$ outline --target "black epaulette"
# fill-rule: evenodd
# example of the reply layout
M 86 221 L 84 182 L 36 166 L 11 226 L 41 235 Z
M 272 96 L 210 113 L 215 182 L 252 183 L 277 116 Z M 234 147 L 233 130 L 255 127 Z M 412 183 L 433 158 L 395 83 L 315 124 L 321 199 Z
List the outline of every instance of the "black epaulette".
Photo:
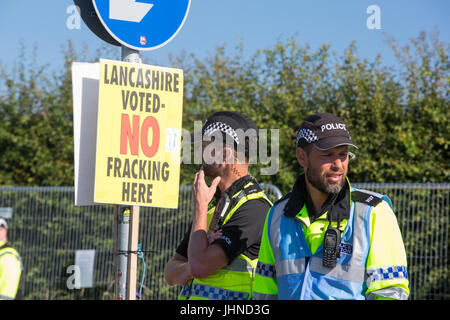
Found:
M 254 183 L 247 187 L 243 187 L 245 188 L 243 189 L 246 194 L 247 195 L 258 192 L 263 191 L 263 189 L 256 183 Z
M 354 201 L 368 204 L 375 207 L 376 206 L 383 201 L 383 199 L 373 194 L 366 192 L 358 190 L 356 191 L 352 191 L 351 194 L 351 200 Z

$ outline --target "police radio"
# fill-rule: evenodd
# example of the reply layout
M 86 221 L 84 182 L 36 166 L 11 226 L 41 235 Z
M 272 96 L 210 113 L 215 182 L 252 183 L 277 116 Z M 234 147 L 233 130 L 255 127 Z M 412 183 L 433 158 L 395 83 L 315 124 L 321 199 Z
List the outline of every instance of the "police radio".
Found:
M 324 236 L 323 249 L 323 256 L 322 263 L 324 267 L 330 268 L 334 268 L 336 265 L 336 260 L 340 255 L 340 251 L 341 233 L 339 229 L 332 227 L 330 223 L 326 231 Z

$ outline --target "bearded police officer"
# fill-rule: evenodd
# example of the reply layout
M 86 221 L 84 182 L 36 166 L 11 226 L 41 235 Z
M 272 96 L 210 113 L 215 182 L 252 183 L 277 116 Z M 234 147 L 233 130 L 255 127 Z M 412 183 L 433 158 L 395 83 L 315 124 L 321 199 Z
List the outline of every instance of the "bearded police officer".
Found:
M 279 299 L 298 300 L 333 299 L 407 299 L 409 295 L 409 287 L 406 256 L 402 238 L 390 199 L 384 195 L 351 187 L 347 177 L 349 157 L 349 147 L 357 148 L 350 138 L 347 126 L 341 118 L 329 113 L 318 113 L 310 116 L 301 124 L 296 141 L 296 154 L 298 162 L 304 168 L 304 173 L 298 178 L 290 192 L 272 207 L 266 219 L 255 278 L 253 299 Z
M 18 298 L 17 296 L 22 270 L 22 264 L 21 259 L 18 253 L 7 241 L 8 223 L 2 218 L 0 218 L 0 300 L 12 300 Z
M 256 265 L 265 218 L 272 204 L 254 178 L 248 173 L 249 155 L 252 146 L 256 146 L 258 130 L 254 122 L 248 117 L 237 112 L 221 111 L 211 115 L 205 123 L 200 134 L 203 138 L 202 168 L 195 176 L 193 186 L 193 223 L 175 253 L 165 267 L 165 279 L 171 285 L 183 285 L 179 299 L 244 300 L 251 299 L 254 272 Z M 205 183 L 205 175 L 213 179 L 210 187 Z

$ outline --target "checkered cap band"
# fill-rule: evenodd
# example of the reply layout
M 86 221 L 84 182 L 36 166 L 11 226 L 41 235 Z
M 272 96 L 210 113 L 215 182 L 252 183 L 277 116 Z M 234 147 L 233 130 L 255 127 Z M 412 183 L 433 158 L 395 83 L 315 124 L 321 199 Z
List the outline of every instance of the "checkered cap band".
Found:
M 296 140 L 296 145 L 298 145 L 298 144 L 301 139 L 304 139 L 308 142 L 306 143 L 311 143 L 317 141 L 318 139 L 318 137 L 309 129 L 300 129 Z
M 228 125 L 222 122 L 215 122 L 207 126 L 204 131 L 204 135 L 210 136 L 216 131 L 220 131 L 232 137 L 234 141 L 239 145 L 239 141 L 238 136 L 234 129 Z

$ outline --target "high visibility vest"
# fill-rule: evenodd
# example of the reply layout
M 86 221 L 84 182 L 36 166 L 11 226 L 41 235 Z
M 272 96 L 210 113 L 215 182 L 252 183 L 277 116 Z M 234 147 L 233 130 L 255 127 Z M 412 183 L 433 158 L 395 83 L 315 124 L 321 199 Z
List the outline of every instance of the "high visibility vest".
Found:
M 195 278 L 183 287 L 178 297 L 179 300 L 248 300 L 251 298 L 254 275 L 257 263 L 257 259 L 251 259 L 241 253 L 237 258 L 232 261 L 229 265 L 225 266 L 209 276 L 201 279 Z M 231 218 L 238 208 L 248 201 L 255 199 L 264 199 L 272 206 L 271 202 L 257 184 L 249 182 L 244 188 L 232 196 L 232 201 L 235 205 L 231 204 L 222 225 L 226 223 Z M 215 210 L 215 206 L 211 206 L 208 211 L 208 219 L 207 224 L 210 225 Z
M 253 299 L 315 300 L 324 299 L 364 299 L 377 298 L 377 295 L 395 299 L 407 299 L 409 294 L 408 283 L 408 275 L 403 243 L 389 243 L 392 256 L 401 255 L 400 264 L 378 266 L 368 263 L 371 243 L 371 217 L 374 207 L 383 202 L 386 215 L 393 215 L 390 206 L 390 200 L 385 196 L 365 190 L 352 189 L 349 220 L 345 222 L 340 247 L 340 255 L 334 268 L 325 267 L 322 263 L 323 253 L 323 238 L 318 240 L 320 245 L 308 243 L 305 234 L 300 218 L 306 209 L 305 205 L 296 218 L 286 217 L 283 210 L 289 198 L 280 201 L 272 208 L 266 219 L 261 246 L 258 265 L 256 270 Z M 324 221 L 314 221 L 326 229 L 329 222 L 325 219 Z M 386 227 L 386 232 L 396 231 L 396 227 Z M 368 294 L 368 288 L 374 288 L 372 292 Z M 398 239 L 396 234 L 392 238 Z M 314 247 L 315 251 L 310 248 Z
M 22 270 L 22 262 L 20 257 L 17 251 L 12 247 L 8 244 L 3 243 L 5 242 L 0 242 L 0 300 L 12 300 L 16 298 L 17 293 L 20 281 Z

